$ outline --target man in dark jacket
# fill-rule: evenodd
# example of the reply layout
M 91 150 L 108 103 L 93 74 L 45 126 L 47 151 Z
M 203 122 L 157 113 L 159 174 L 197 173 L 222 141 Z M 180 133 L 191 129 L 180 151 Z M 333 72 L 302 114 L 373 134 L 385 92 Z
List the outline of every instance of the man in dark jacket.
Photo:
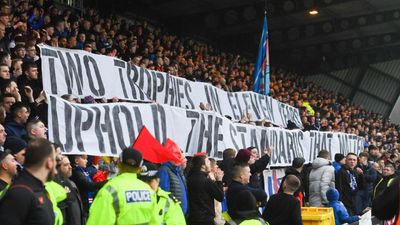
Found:
M 76 185 L 73 181 L 69 179 L 72 175 L 72 168 L 69 161 L 68 157 L 62 157 L 60 161 L 57 165 L 57 169 L 58 173 L 55 179 L 56 182 L 62 186 L 67 190 L 67 201 L 63 201 L 59 207 L 63 213 L 64 221 L 64 225 L 85 225 L 85 220 L 83 211 L 83 207 L 81 197 Z
M 374 184 L 373 199 L 374 199 L 383 193 L 393 182 L 396 176 L 394 167 L 390 164 L 386 164 L 384 168 L 383 169 L 382 177 L 376 180 L 376 181 Z
M 392 183 L 392 184 L 387 187 L 382 194 L 378 195 L 373 199 L 372 206 L 372 215 L 376 216 L 378 219 L 383 220 L 391 220 L 395 216 L 399 217 L 399 202 L 400 186 L 399 181 L 400 183 L 400 179 L 396 178 Z
M 296 157 L 292 162 L 292 166 L 288 168 L 285 172 L 285 176 L 282 178 L 281 185 L 278 192 L 280 193 L 283 192 L 283 184 L 288 175 L 293 175 L 297 177 L 300 181 L 300 185 L 298 189 L 294 192 L 294 196 L 299 199 L 300 203 L 301 203 L 300 206 L 303 206 L 305 202 L 305 200 L 304 195 L 305 197 L 303 183 L 301 173 L 304 165 L 305 159 L 301 157 Z
M 1 224 L 15 224 L 46 225 L 54 225 L 55 217 L 52 204 L 50 200 L 49 195 L 44 186 L 44 183 L 52 180 L 55 174 L 56 156 L 54 149 L 49 141 L 45 139 L 37 139 L 29 143 L 26 150 L 25 168 L 15 180 L 5 195 L 0 203 L 0 218 Z
M 342 201 L 350 215 L 356 215 L 355 201 L 355 197 L 358 190 L 357 175 L 355 171 L 354 172 L 357 162 L 357 155 L 354 153 L 348 153 L 346 157 L 346 164 L 342 167 L 337 175 L 336 187 L 339 192 L 340 196 L 340 200 Z
M 283 184 L 283 192 L 273 195 L 269 200 L 266 206 L 262 216 L 265 220 L 271 224 L 281 224 L 300 225 L 302 224 L 300 203 L 293 194 L 300 186 L 300 180 L 296 176 L 292 175 L 288 175 L 287 178 Z
M 8 136 L 15 136 L 24 139 L 26 139 L 27 134 L 25 126 L 29 117 L 30 113 L 30 110 L 28 106 L 21 102 L 16 102 L 11 106 L 10 110 L 11 116 L 11 120 L 7 121 L 5 124 L 5 129 Z
M 208 176 L 211 168 L 210 165 L 210 161 L 206 155 L 198 155 L 192 158 L 192 168 L 189 174 L 187 182 L 188 188 L 188 193 L 189 209 L 188 220 L 189 224 L 194 225 L 208 225 L 206 224 L 214 225 L 215 210 L 214 203 L 214 199 L 220 202 L 223 200 L 224 195 L 223 190 L 223 186 L 222 182 L 223 174 L 222 170 L 219 170 L 216 175 L 216 182 L 212 181 Z
M 96 192 L 108 181 L 97 182 L 93 182 L 89 175 L 90 174 L 86 171 L 87 161 L 87 155 L 70 155 L 70 161 L 73 165 L 71 180 L 77 185 L 82 200 L 84 217 L 86 218 L 88 213 L 89 207 L 92 202 Z
M 233 148 L 228 148 L 223 151 L 223 160 L 219 163 L 218 167 L 222 169 L 224 173 L 224 177 L 223 179 L 224 185 L 229 186 L 230 183 L 232 179 L 232 175 L 231 173 L 235 163 L 236 150 L 232 149 Z
M 17 80 L 18 88 L 20 91 L 25 90 L 25 87 L 28 86 L 32 89 L 33 93 L 33 98 L 35 99 L 40 96 L 39 95 L 43 88 L 41 80 L 39 76 L 38 68 L 35 62 L 33 62 L 27 61 L 22 64 L 23 74 L 19 76 Z M 28 102 L 28 96 L 24 93 L 20 95 L 23 102 Z
M 251 174 L 250 171 L 250 167 L 247 165 L 236 165 L 232 171 L 232 181 L 228 188 L 227 195 L 226 193 L 227 200 L 228 212 L 232 219 L 238 218 L 237 211 L 236 199 L 236 195 L 241 191 L 245 190 L 249 190 L 253 194 L 259 205 L 264 205 L 267 197 L 266 192 L 262 189 L 255 189 L 248 186 L 250 179 Z
M 373 187 L 373 184 L 376 179 L 377 175 L 376 171 L 368 161 L 369 155 L 368 153 L 364 152 L 363 152 L 359 154 L 359 158 L 356 170 L 358 180 L 357 182 L 359 185 L 359 191 L 357 192 L 356 199 L 356 213 L 359 214 L 366 208 L 370 205 Z

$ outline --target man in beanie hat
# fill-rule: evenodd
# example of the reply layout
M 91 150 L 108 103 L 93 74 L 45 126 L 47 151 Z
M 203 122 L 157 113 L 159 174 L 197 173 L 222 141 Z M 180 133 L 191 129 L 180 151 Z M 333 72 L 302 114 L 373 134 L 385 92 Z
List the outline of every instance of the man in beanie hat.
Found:
M 264 154 L 262 157 L 258 158 L 258 149 L 254 147 L 250 147 L 248 148 L 239 150 L 237 155 L 236 158 L 236 163 L 240 165 L 249 165 L 251 172 L 250 182 L 248 185 L 253 188 L 261 189 L 262 188 L 259 176 L 267 166 L 270 160 L 270 155 L 272 150 L 271 146 L 270 148 L 265 148 L 264 150 Z
M 294 192 L 294 196 L 298 198 L 300 202 L 300 206 L 303 206 L 305 202 L 304 195 L 305 197 L 303 183 L 304 183 L 302 180 L 301 173 L 303 169 L 305 160 L 303 157 L 295 157 L 292 162 L 292 166 L 288 168 L 285 172 L 285 176 L 282 178 L 281 185 L 278 192 L 280 193 L 284 191 L 283 188 L 283 184 L 288 175 L 293 175 L 297 177 L 300 181 L 300 187 Z
M 184 225 L 186 224 L 184 215 L 178 200 L 169 192 L 162 190 L 159 186 L 160 181 L 159 174 L 157 167 L 153 164 L 147 164 L 145 170 L 137 177 L 141 180 L 149 184 L 153 191 L 156 192 L 157 198 L 157 214 L 153 215 L 155 216 L 158 224 L 175 225 Z
M 18 168 L 19 170 L 23 168 L 24 163 L 25 159 L 25 149 L 27 145 L 27 144 L 23 139 L 13 136 L 9 136 L 8 138 L 7 136 L 5 143 L 4 142 L 4 147 L 5 149 L 9 149 L 11 154 L 14 156 L 17 162 Z
M 90 210 L 87 225 L 108 224 L 157 224 L 155 215 L 157 214 L 157 204 L 155 192 L 151 189 L 149 185 L 137 178 L 137 174 L 141 172 L 143 164 L 142 154 L 138 151 L 132 148 L 127 148 L 122 151 L 119 160 L 119 168 L 120 174 L 108 182 L 100 190 L 95 198 Z

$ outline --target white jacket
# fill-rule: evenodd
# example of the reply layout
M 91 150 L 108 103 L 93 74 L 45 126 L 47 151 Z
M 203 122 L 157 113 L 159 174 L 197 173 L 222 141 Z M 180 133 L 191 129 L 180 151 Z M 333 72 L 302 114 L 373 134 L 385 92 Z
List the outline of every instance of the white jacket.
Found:
M 320 207 L 328 203 L 327 199 L 326 194 L 329 188 L 335 188 L 335 177 L 334 168 L 327 159 L 321 158 L 316 158 L 312 163 L 312 169 L 309 176 L 309 200 L 310 206 L 316 207 Z

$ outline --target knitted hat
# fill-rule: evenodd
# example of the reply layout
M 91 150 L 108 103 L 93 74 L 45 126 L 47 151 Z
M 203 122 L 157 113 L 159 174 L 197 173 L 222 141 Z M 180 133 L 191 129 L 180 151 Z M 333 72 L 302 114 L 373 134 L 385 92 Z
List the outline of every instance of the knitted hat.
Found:
M 8 136 L 5 141 L 4 146 L 5 149 L 9 149 L 13 155 L 17 154 L 18 153 L 24 149 L 26 148 L 27 144 L 23 139 L 13 136 Z
M 295 168 L 299 168 L 304 165 L 305 159 L 302 157 L 297 157 L 293 159 L 292 163 L 292 167 Z
M 247 149 L 243 149 L 239 150 L 236 156 L 236 158 L 235 158 L 238 163 L 248 163 L 248 162 L 250 159 L 251 155 L 251 151 Z
M 336 162 L 340 162 L 344 157 L 345 159 L 345 156 L 343 154 L 339 153 L 335 154 L 335 158 L 334 156 Z

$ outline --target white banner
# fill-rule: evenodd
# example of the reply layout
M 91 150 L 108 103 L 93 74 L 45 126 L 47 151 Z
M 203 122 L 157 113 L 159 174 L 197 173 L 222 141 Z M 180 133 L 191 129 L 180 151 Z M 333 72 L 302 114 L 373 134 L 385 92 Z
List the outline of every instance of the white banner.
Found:
M 270 128 L 234 123 L 216 113 L 185 109 L 152 103 L 121 103 L 99 104 L 72 104 L 54 95 L 49 95 L 49 139 L 60 145 L 66 154 L 80 154 L 117 156 L 123 148 L 132 145 L 140 130 L 145 125 L 154 136 L 163 144 L 167 138 L 173 139 L 188 156 L 205 150 L 212 158 L 221 159 L 223 150 L 227 148 L 240 149 L 255 146 L 261 153 L 264 148 L 272 146 L 273 150 L 271 157 L 271 166 L 285 166 L 290 165 L 294 157 L 303 157 L 308 161 L 312 161 L 320 150 L 324 149 L 329 150 L 332 154 L 353 152 L 357 153 L 363 149 L 363 139 L 355 135 L 340 133 L 318 132 L 303 132 L 299 130 L 288 130 L 277 128 Z
M 213 110 L 223 116 L 229 116 L 238 122 L 245 113 L 250 113 L 256 121 L 266 119 L 279 126 L 286 127 L 289 120 L 302 129 L 302 125 L 298 109 L 278 101 L 270 97 L 252 92 L 226 92 L 207 83 L 193 82 L 161 72 L 141 68 L 118 59 L 102 55 L 93 54 L 80 50 L 73 50 L 40 45 L 41 52 L 43 87 L 47 92 L 56 95 L 71 94 L 81 97 L 90 95 L 96 98 L 105 97 L 109 99 L 116 97 L 123 99 L 137 101 L 154 101 L 158 103 L 189 109 L 200 109 L 200 103 L 208 103 L 212 106 Z

